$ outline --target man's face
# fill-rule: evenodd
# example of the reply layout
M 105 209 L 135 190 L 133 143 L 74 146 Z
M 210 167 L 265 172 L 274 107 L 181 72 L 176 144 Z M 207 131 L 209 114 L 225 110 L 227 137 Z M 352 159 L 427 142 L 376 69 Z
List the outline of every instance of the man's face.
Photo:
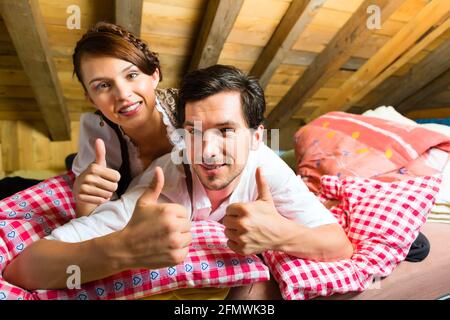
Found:
M 246 163 L 251 147 L 255 148 L 262 136 L 262 126 L 257 130 L 250 130 L 245 121 L 242 109 L 240 93 L 233 91 L 224 91 L 199 101 L 186 103 L 184 128 L 187 132 L 186 140 L 189 159 L 193 169 L 206 189 L 213 190 L 221 190 L 229 186 L 234 187 Z

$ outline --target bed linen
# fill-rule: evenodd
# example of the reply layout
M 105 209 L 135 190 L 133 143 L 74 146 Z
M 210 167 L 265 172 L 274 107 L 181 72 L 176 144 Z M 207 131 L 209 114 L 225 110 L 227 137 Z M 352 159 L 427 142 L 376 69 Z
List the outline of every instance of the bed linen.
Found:
M 151 270 L 150 269 L 128 270 L 106 278 L 81 285 L 80 289 L 38 290 L 30 292 L 7 282 L 0 276 L 0 300 L 35 300 L 74 299 L 78 300 L 99 299 L 137 299 L 178 289 L 191 288 L 220 288 L 245 285 L 256 282 L 269 280 L 270 275 L 267 267 L 257 255 L 241 256 L 236 254 L 228 248 L 223 225 L 213 221 L 195 221 L 192 227 L 193 240 L 187 257 L 183 263 L 176 266 Z M 74 203 L 71 190 L 75 176 L 71 172 L 47 180 L 0 201 L 0 273 L 14 257 L 22 252 L 28 245 L 49 234 L 55 228 L 74 218 Z

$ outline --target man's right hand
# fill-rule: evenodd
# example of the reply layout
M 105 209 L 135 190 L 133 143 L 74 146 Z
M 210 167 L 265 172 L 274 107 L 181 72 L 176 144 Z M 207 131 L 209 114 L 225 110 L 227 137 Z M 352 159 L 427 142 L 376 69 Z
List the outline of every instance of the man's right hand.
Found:
M 96 139 L 95 146 L 96 157 L 95 161 L 88 166 L 84 172 L 77 177 L 74 186 L 74 194 L 77 207 L 77 215 L 86 215 L 91 213 L 95 207 L 111 199 L 112 195 L 117 189 L 120 178 L 119 172 L 113 169 L 107 167 L 106 160 L 106 150 L 105 145 L 102 139 Z M 87 208 L 90 210 L 83 210 Z
M 172 203 L 156 203 L 164 185 L 164 175 L 161 167 L 156 167 L 153 180 L 149 186 L 138 200 L 131 218 L 127 225 L 123 230 L 119 231 L 121 239 L 125 245 L 126 255 L 131 260 L 127 262 L 127 267 L 138 268 L 158 268 L 176 265 L 183 262 L 189 251 L 189 246 L 192 240 L 191 230 L 191 223 L 186 208 L 178 204 Z

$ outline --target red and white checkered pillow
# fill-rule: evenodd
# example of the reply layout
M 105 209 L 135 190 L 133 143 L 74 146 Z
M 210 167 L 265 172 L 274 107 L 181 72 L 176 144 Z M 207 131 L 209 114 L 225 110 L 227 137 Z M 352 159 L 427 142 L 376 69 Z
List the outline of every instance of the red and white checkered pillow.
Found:
M 107 278 L 81 285 L 81 289 L 49 290 L 40 290 L 29 292 L 8 283 L 0 275 L 0 300 L 11 299 L 135 299 L 180 288 L 223 287 L 246 285 L 255 282 L 268 280 L 270 276 L 267 266 L 255 255 L 245 256 L 239 256 L 232 252 L 228 247 L 223 225 L 213 221 L 194 222 L 192 227 L 193 239 L 187 258 L 182 264 L 172 267 L 153 270 L 129 270 Z M 74 178 L 73 174 L 69 174 L 55 177 L 0 201 L 0 271 L 18 254 L 29 244 L 51 233 L 53 229 L 65 223 L 75 217 L 73 209 L 74 205 L 71 188 Z
M 263 256 L 271 272 L 279 284 L 284 299 L 308 299 L 318 296 L 327 296 L 337 293 L 346 293 L 352 291 L 362 291 L 368 288 L 375 279 L 388 276 L 399 263 L 404 260 L 421 227 L 425 223 L 427 215 L 434 203 L 435 198 L 439 190 L 440 179 L 430 177 L 420 177 L 409 180 L 390 183 L 384 183 L 374 180 L 349 177 L 342 180 L 334 176 L 323 176 L 321 180 L 321 200 L 340 200 L 339 204 L 330 209 L 346 232 L 355 249 L 351 259 L 332 262 L 317 262 L 293 257 L 284 253 L 271 251 L 264 253 Z

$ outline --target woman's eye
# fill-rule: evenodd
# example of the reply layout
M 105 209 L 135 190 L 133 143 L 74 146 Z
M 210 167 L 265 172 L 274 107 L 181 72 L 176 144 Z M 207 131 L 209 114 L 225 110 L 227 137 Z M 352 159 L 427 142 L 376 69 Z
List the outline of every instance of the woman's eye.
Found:
M 101 83 L 99 83 L 96 87 L 95 86 L 96 90 L 101 90 L 105 89 L 109 87 L 109 84 L 103 82 Z
M 133 72 L 128 75 L 130 79 L 132 79 L 136 78 L 139 74 L 137 72 Z

